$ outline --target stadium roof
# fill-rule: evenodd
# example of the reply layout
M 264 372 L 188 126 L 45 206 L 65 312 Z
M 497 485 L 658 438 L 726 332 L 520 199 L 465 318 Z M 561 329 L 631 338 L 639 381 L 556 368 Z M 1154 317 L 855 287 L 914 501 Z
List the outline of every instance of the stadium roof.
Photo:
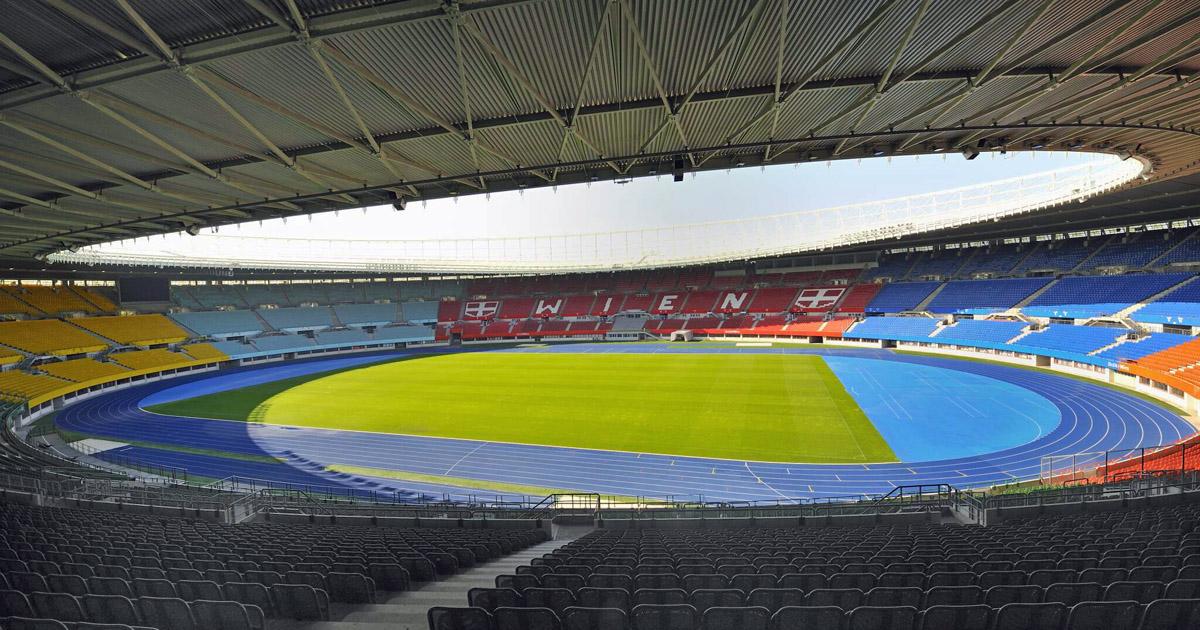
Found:
M 1158 181 L 1191 182 L 1166 205 L 1200 205 L 1194 173 L 1200 172 L 1200 8 L 1194 0 L 869 0 L 811 4 L 787 0 L 571 0 L 386 1 L 382 0 L 0 0 L 0 257 L 24 258 L 79 245 L 186 228 L 412 199 L 741 165 L 918 153 L 1052 148 L 1136 155 L 1154 164 L 1144 196 L 1130 190 L 1129 204 L 1162 199 Z

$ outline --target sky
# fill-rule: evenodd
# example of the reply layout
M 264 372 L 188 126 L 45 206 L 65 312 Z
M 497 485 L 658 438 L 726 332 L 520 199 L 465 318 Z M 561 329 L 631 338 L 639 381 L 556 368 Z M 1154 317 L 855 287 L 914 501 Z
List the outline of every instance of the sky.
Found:
M 670 175 L 636 179 L 626 184 L 603 182 L 548 188 L 409 203 L 401 213 L 388 206 L 292 218 L 222 229 L 220 234 L 308 238 L 369 238 L 402 239 L 479 238 L 601 232 L 658 227 L 802 211 L 937 191 L 1067 167 L 1098 158 L 1086 154 L 1058 152 L 1027 152 L 1002 155 L 988 152 L 969 162 L 959 154 L 833 161 L 803 164 L 739 168 L 686 175 L 684 182 L 673 182 Z

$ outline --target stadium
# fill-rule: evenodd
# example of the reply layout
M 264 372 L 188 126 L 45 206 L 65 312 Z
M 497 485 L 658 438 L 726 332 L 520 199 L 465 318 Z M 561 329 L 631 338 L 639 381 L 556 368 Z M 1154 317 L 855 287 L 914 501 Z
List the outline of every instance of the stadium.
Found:
M 529 630 L 1162 630 L 1200 627 L 1200 4 L 1190 0 L 856 0 L 836 3 L 748 0 L 0 0 L 0 629 Z

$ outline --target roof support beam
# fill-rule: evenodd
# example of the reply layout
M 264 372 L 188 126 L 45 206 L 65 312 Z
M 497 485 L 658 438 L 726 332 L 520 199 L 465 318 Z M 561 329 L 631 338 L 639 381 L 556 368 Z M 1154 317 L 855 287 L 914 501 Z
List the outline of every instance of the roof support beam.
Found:
M 603 33 L 608 27 L 613 5 L 616 0 L 606 0 L 602 12 L 592 36 L 587 57 L 581 77 L 575 92 L 574 105 L 567 121 L 574 127 L 582 105 L 584 93 L 599 51 Z M 568 144 L 572 137 L 570 128 L 564 127 L 562 131 L 557 163 L 563 161 Z M 560 169 L 556 166 L 552 173 L 552 180 L 557 181 Z

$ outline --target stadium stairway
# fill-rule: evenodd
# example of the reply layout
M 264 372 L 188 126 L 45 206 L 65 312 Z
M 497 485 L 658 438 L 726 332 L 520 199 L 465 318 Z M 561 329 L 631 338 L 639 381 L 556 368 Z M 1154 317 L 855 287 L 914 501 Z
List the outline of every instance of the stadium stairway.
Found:
M 434 606 L 462 606 L 471 588 L 494 588 L 496 576 L 516 573 L 516 567 L 530 564 L 531 560 L 552 552 L 572 541 L 574 536 L 544 542 L 458 573 L 446 579 L 427 583 L 412 590 L 392 594 L 384 603 L 348 606 L 341 621 L 304 623 L 289 622 L 288 630 L 427 630 L 429 626 L 427 615 L 428 609 Z M 331 616 L 337 617 L 336 605 L 332 605 Z
M 264 332 L 269 332 L 277 330 L 259 313 L 257 309 L 251 309 L 250 311 L 261 324 Z
M 1059 279 L 1055 279 L 1031 294 L 1019 302 L 1010 309 L 1010 311 L 1016 311 L 1027 306 L 1044 293 L 1059 283 Z
M 928 295 L 912 310 L 917 311 L 925 311 L 930 303 L 946 288 L 947 283 L 943 282 Z
M 1200 276 L 1191 276 L 1183 281 L 1126 308 L 1119 311 L 1113 315 L 1114 318 L 1122 320 L 1128 318 L 1134 313 L 1143 308 L 1148 304 L 1155 302 L 1173 292 L 1200 279 Z

